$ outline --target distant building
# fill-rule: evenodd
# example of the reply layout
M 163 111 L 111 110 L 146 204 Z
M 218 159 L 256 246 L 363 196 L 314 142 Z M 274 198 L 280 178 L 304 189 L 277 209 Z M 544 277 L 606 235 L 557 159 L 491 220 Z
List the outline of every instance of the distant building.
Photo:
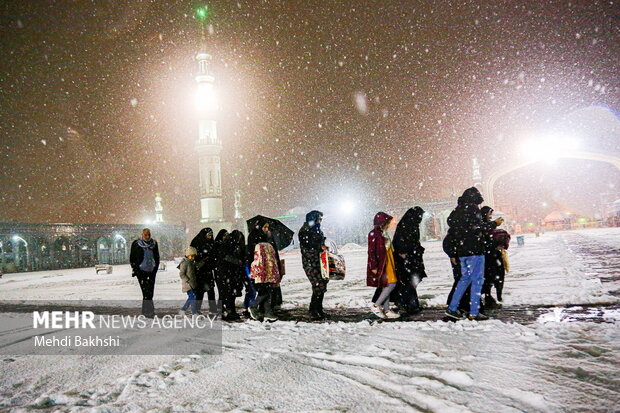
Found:
M 50 224 L 12 223 L 0 223 L 0 268 L 5 272 L 51 270 L 58 269 L 90 267 L 96 264 L 128 264 L 131 242 L 140 237 L 144 225 L 134 224 Z M 181 255 L 186 242 L 185 227 L 177 225 L 155 224 L 150 226 L 153 238 L 158 241 L 161 258 L 167 260 Z

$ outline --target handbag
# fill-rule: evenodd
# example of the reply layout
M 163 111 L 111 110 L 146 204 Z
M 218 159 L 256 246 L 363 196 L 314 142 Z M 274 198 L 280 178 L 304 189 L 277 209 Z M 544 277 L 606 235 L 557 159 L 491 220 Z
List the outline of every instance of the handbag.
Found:
M 343 256 L 338 254 L 334 254 L 328 251 L 323 251 L 321 254 L 321 276 L 323 279 L 338 280 L 342 280 L 345 278 L 346 270 L 346 266 L 345 261 Z

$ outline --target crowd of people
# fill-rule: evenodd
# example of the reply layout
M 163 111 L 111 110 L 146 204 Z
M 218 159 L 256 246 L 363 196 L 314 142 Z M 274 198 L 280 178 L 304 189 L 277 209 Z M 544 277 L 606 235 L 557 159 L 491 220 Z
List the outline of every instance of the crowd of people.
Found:
M 280 285 L 285 269 L 267 219 L 258 219 L 248 235 L 247 244 L 242 231 L 221 229 L 215 237 L 212 228 L 203 228 L 193 239 L 178 267 L 181 280 L 181 290 L 188 296 L 179 314 L 199 314 L 203 311 L 217 312 L 216 287 L 224 321 L 234 321 L 242 318 L 236 308 L 236 298 L 243 297 L 242 312 L 244 317 L 258 320 L 275 321 L 283 301 Z M 456 320 L 466 318 L 478 320 L 488 320 L 485 309 L 501 306 L 505 272 L 509 269 L 506 252 L 511 236 L 504 230 L 498 228 L 503 222 L 502 217 L 492 220 L 493 210 L 489 207 L 479 208 L 484 200 L 476 187 L 466 189 L 448 219 L 449 230 L 443 241 L 443 249 L 450 259 L 453 271 L 454 283 L 448 298 L 446 316 Z M 388 231 L 395 218 L 384 212 L 378 212 L 374 218 L 373 227 L 368 236 L 367 286 L 376 288 L 370 309 L 379 318 L 396 319 L 419 312 L 421 308 L 417 292 L 418 285 L 427 276 L 423 256 L 425 250 L 420 241 L 420 227 L 425 211 L 418 206 L 408 210 L 399 221 L 392 240 Z M 315 210 L 309 212 L 298 234 L 303 268 L 310 283 L 312 294 L 308 311 L 312 320 L 324 320 L 327 316 L 322 305 L 330 278 L 322 269 L 321 254 L 328 249 L 321 225 L 324 214 Z M 153 293 L 159 261 L 157 242 L 151 238 L 150 229 L 144 229 L 141 239 L 134 241 L 131 248 L 130 261 L 134 276 L 138 279 L 143 295 L 142 313 L 148 317 L 154 317 Z M 209 307 L 207 311 L 202 308 L 206 293 Z M 496 290 L 497 300 L 490 293 L 494 286 Z

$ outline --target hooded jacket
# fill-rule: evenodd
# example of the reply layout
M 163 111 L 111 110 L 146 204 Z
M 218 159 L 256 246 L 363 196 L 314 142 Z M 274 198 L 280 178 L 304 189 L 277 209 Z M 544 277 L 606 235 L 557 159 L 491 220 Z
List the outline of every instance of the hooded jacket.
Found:
M 421 207 L 417 206 L 414 208 L 410 208 L 401 219 L 397 226 L 393 241 L 397 274 L 400 281 L 405 282 L 410 281 L 412 276 L 416 275 L 421 278 L 426 277 L 425 269 L 423 261 L 423 254 L 425 249 L 420 245 L 420 234 L 419 227 L 425 211 Z M 399 254 L 406 254 L 405 259 Z
M 309 212 L 306 216 L 306 220 L 305 222 L 298 232 L 299 245 L 302 253 L 310 252 L 319 254 L 322 250 L 325 241 L 325 237 L 320 227 L 320 223 L 317 222 L 319 218 L 323 216 L 321 212 L 316 210 Z
M 182 292 L 187 292 L 191 290 L 196 290 L 197 286 L 196 266 L 195 262 L 184 257 L 183 259 L 177 268 L 179 268 L 179 275 L 182 282 Z
M 383 287 L 387 286 L 387 278 L 384 277 L 387 258 L 387 252 L 385 244 L 385 239 L 381 227 L 393 218 L 388 213 L 380 212 L 375 215 L 373 223 L 375 228 L 368 234 L 368 251 L 367 274 L 367 286 L 374 287 Z M 371 271 L 376 270 L 376 274 Z
M 213 230 L 207 227 L 202 229 L 191 241 L 190 246 L 194 247 L 197 251 L 196 260 L 196 266 L 198 270 L 213 270 L 215 266 L 215 261 L 214 240 L 212 237 L 210 240 L 206 238 L 206 234 L 209 233 L 213 234 Z
M 497 224 L 493 221 L 484 222 L 479 206 L 484 201 L 477 187 L 472 187 L 465 190 L 463 194 L 458 200 L 458 204 L 447 219 L 455 247 L 457 256 L 462 257 L 483 255 L 485 251 L 486 234 L 497 227 Z

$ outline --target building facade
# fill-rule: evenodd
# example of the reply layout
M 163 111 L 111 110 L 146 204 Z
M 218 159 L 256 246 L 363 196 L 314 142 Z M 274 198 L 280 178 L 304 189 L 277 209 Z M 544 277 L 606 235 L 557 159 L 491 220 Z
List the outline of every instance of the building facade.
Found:
M 0 266 L 4 272 L 33 271 L 91 267 L 97 264 L 128 264 L 131 243 L 140 236 L 144 226 L 139 224 L 55 224 L 11 223 L 0 223 Z M 158 241 L 161 259 L 168 260 L 181 255 L 185 242 L 185 227 L 177 225 L 155 224 L 150 227 L 153 238 Z

